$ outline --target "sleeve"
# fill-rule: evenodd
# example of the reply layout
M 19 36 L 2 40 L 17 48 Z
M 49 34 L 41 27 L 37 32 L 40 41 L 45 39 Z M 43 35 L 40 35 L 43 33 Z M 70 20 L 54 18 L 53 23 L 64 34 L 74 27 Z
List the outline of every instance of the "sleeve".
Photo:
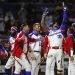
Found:
M 73 54 L 73 51 L 72 52 L 72 53 L 71 55 L 71 50 L 74 50 L 73 49 L 73 38 L 71 37 L 67 37 L 66 39 L 65 48 L 65 52 L 69 55 L 71 56 Z
M 29 42 L 35 42 L 40 40 L 41 39 L 36 36 L 32 34 L 27 38 L 29 38 Z
M 29 42 L 34 42 L 38 40 L 39 39 L 30 38 L 29 36 Z
M 43 49 L 44 47 L 43 51 L 44 49 L 44 54 L 48 51 L 46 51 L 48 43 L 48 38 L 47 35 L 44 39 L 44 45 Z
M 74 51 L 73 50 L 73 38 L 71 37 L 69 37 L 69 41 L 68 42 L 69 44 L 70 56 L 73 56 Z
M 63 10 L 63 18 L 62 22 L 67 21 L 67 16 L 68 18 L 67 14 L 67 11 L 65 10 Z
M 62 43 L 63 53 L 65 53 L 69 54 L 69 50 L 67 49 L 68 43 L 67 45 L 67 40 L 68 39 L 64 38 Z M 67 52 L 67 50 L 68 50 L 68 51 Z
M 69 46 L 70 47 L 68 48 L 73 49 L 73 38 L 71 37 L 70 36 L 68 40 Z
M 19 34 L 18 32 L 16 39 L 14 40 L 16 40 L 20 43 L 22 41 L 24 41 L 25 37 L 21 32 Z
M 62 22 L 60 28 L 66 28 L 67 26 L 66 27 L 66 22 L 68 18 L 67 11 L 65 10 L 63 10 L 63 17 Z
M 66 48 L 65 43 L 65 39 L 63 39 L 62 44 L 63 52 L 65 52 Z
M 32 37 L 33 33 L 30 33 L 28 37 L 29 42 L 35 42 L 35 39 Z
M 69 56 L 70 53 L 68 48 L 68 44 L 67 41 L 68 41 L 66 37 L 64 40 L 63 38 L 62 48 L 63 46 L 63 52 L 68 54 Z

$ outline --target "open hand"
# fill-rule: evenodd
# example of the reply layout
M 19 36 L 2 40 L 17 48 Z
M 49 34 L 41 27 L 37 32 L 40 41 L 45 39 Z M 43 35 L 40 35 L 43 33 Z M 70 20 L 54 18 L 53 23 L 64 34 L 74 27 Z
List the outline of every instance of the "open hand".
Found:
M 45 8 L 45 9 L 42 16 L 46 16 L 48 13 L 48 8 Z

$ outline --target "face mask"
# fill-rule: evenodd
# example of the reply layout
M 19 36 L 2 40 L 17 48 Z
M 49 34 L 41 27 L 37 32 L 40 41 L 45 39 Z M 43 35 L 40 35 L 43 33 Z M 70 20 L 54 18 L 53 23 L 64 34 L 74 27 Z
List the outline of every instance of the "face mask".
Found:
M 26 36 L 27 34 L 27 32 L 22 31 L 22 34 Z
M 67 36 L 73 36 L 73 34 L 67 34 Z
M 53 30 L 58 30 L 58 27 L 54 27 Z

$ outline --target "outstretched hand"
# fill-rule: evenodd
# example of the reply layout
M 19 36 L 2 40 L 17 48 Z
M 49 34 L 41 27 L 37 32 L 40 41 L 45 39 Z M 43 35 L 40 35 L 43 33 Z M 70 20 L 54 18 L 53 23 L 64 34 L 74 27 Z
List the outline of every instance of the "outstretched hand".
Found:
M 63 10 L 67 10 L 67 8 L 64 3 L 63 1 L 62 6 L 63 4 Z
M 42 16 L 46 16 L 48 13 L 48 8 L 45 8 L 45 9 Z

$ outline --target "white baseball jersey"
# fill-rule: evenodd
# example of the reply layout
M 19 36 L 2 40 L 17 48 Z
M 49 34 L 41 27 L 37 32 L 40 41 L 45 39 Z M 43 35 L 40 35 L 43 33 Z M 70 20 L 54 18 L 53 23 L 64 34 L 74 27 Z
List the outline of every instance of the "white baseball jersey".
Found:
M 62 47 L 63 36 L 60 29 L 56 31 L 53 31 L 52 29 L 51 33 L 49 33 L 48 37 L 48 41 L 50 45 L 50 47 L 57 46 L 59 46 L 61 49 Z
M 41 51 L 41 41 L 35 41 L 37 42 L 32 42 L 29 44 L 31 49 L 31 50 L 36 51 Z M 40 34 L 36 35 L 31 33 L 32 34 L 31 38 L 37 39 L 40 38 Z
M 13 50 L 15 41 L 15 38 L 14 37 L 10 37 L 9 40 L 9 42 L 11 46 L 11 50 Z

